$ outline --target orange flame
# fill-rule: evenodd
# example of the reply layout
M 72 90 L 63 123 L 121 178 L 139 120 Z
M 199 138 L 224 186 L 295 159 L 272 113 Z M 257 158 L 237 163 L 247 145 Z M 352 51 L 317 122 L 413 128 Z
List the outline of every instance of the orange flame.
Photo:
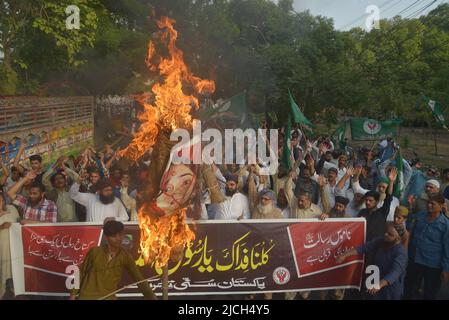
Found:
M 126 155 L 134 160 L 142 156 L 150 147 L 154 145 L 158 134 L 160 130 L 164 130 L 171 131 L 177 128 L 190 128 L 192 123 L 192 118 L 190 114 L 192 107 L 196 109 L 199 107 L 199 100 L 193 95 L 186 95 L 183 91 L 183 84 L 188 84 L 192 86 L 196 94 L 211 93 L 215 91 L 215 82 L 208 80 L 203 80 L 193 75 L 183 61 L 183 52 L 175 46 L 178 34 L 173 27 L 175 20 L 166 17 L 162 17 L 157 22 L 158 27 L 162 30 L 157 36 L 160 41 L 167 44 L 169 57 L 165 57 L 157 56 L 155 46 L 153 42 L 149 42 L 148 53 L 145 61 L 148 68 L 153 71 L 159 71 L 159 75 L 163 78 L 163 82 L 154 84 L 152 88 L 152 94 L 146 93 L 136 96 L 136 100 L 144 106 L 144 112 L 138 117 L 142 124 L 134 139 L 128 147 L 122 151 L 122 155 Z M 154 104 L 148 103 L 149 98 L 154 96 Z
M 151 89 L 152 93 L 145 93 L 134 97 L 144 106 L 144 112 L 139 115 L 141 125 L 131 144 L 120 153 L 134 160 L 139 158 L 151 147 L 155 144 L 160 131 L 169 132 L 178 128 L 191 128 L 192 124 L 191 110 L 199 108 L 199 102 L 195 94 L 211 93 L 215 91 L 215 82 L 208 80 L 203 80 L 193 75 L 183 61 L 183 52 L 175 46 L 178 34 L 173 25 L 176 21 L 165 16 L 156 22 L 160 30 L 157 34 L 157 40 L 166 45 L 168 50 L 168 57 L 159 56 L 156 52 L 156 47 L 153 41 L 149 43 L 147 56 L 145 60 L 146 65 L 151 71 L 158 72 L 161 80 L 156 82 Z M 186 209 L 181 209 L 173 215 L 154 218 L 147 214 L 151 210 L 150 201 L 143 205 L 138 214 L 141 233 L 140 252 L 146 264 L 151 261 L 155 262 L 157 268 L 161 268 L 167 264 L 173 249 L 184 248 L 186 244 L 194 240 L 195 236 L 185 222 Z M 186 84 L 194 90 L 193 95 L 186 95 L 182 90 Z

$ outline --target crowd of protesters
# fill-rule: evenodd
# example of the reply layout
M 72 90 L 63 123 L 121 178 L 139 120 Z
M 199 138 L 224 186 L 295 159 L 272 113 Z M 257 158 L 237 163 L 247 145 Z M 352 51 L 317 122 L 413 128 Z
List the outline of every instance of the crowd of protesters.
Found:
M 283 219 L 314 218 L 323 220 L 329 218 L 361 217 L 367 220 L 366 244 L 338 258 L 341 263 L 349 255 L 365 253 L 366 265 L 374 264 L 379 267 L 381 280 L 378 288 L 363 289 L 362 299 L 435 299 L 442 283 L 449 281 L 449 169 L 443 170 L 441 174 L 432 168 L 423 173 L 422 163 L 415 159 L 401 159 L 393 140 L 383 140 L 374 148 L 360 148 L 356 150 L 343 146 L 337 149 L 328 137 L 321 137 L 312 142 L 305 140 L 299 131 L 294 131 L 290 145 L 291 169 L 281 165 L 277 173 L 270 176 L 260 174 L 263 163 L 248 165 L 212 165 L 215 175 L 225 201 L 211 204 L 209 190 L 201 191 L 201 219 Z M 77 157 L 62 157 L 44 169 L 40 154 L 20 162 L 24 150 L 22 146 L 11 166 L 0 161 L 3 170 L 0 192 L 0 298 L 4 294 L 11 275 L 8 228 L 15 222 L 23 224 L 68 222 L 103 222 L 109 219 L 120 221 L 138 221 L 138 207 L 143 201 L 151 163 L 151 149 L 145 156 L 123 168 L 116 151 L 107 145 L 101 153 L 89 147 Z M 349 294 L 340 289 L 320 292 L 322 299 L 343 299 Z M 287 293 L 285 299 L 310 299 L 311 292 Z M 394 192 L 400 178 L 401 193 Z M 281 140 L 279 154 L 283 153 Z M 265 294 L 267 300 L 273 295 Z

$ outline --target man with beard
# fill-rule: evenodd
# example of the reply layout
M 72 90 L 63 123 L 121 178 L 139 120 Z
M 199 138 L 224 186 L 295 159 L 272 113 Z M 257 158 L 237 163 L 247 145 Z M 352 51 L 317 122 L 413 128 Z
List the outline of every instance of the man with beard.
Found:
M 311 199 L 314 204 L 318 204 L 319 198 L 319 187 L 317 183 L 317 182 L 312 179 L 312 173 L 310 168 L 308 167 L 303 167 L 300 173 L 300 177 L 297 179 L 294 191 L 294 195 L 298 198 L 300 193 L 306 193 L 310 194 Z
M 211 204 L 209 208 L 211 212 L 210 213 L 213 219 L 235 219 L 239 220 L 244 218 L 249 220 L 250 216 L 249 202 L 248 198 L 237 190 L 238 176 L 234 174 L 228 173 L 225 177 L 226 180 L 225 195 L 226 200 L 220 203 Z
M 291 215 L 290 210 L 287 199 L 285 195 L 284 189 L 283 188 L 279 190 L 277 198 L 277 205 L 280 209 L 284 218 L 287 219 L 289 219 Z
M 263 189 L 259 194 L 259 199 L 260 199 L 258 203 L 252 211 L 252 219 L 282 219 L 284 218 L 281 210 L 275 206 L 275 201 L 276 197 L 273 191 L 268 189 Z M 250 191 L 251 193 L 251 188 Z
M 78 220 L 77 215 L 76 217 L 75 203 L 71 198 L 68 191 L 69 187 L 68 186 L 67 175 L 74 181 L 78 178 L 78 174 L 69 168 L 66 167 L 64 163 L 65 157 L 61 157 L 58 161 L 45 172 L 43 179 L 43 183 L 46 189 L 46 198 L 56 203 L 58 213 L 57 222 L 77 222 Z M 59 168 L 62 168 L 58 171 L 55 171 Z
M 119 199 L 114 196 L 111 182 L 107 179 L 102 179 L 96 183 L 97 194 L 83 193 L 79 192 L 80 183 L 82 178 L 80 176 L 77 181 L 70 187 L 69 193 L 72 199 L 78 203 L 86 207 L 86 222 L 103 222 L 107 218 L 114 218 L 121 221 L 128 221 L 129 217 L 123 204 Z
M 8 196 L 13 200 L 13 204 L 22 209 L 23 220 L 21 220 L 21 224 L 46 223 L 50 222 L 55 223 L 57 220 L 57 208 L 54 202 L 44 198 L 45 191 L 45 187 L 41 184 L 34 182 L 29 186 L 29 197 L 27 198 L 17 193 L 25 183 L 29 183 L 36 178 L 36 173 L 29 171 L 26 176 L 8 190 Z
M 440 184 L 437 180 L 431 179 L 426 182 L 425 188 L 425 192 L 423 192 L 419 198 L 415 200 L 413 197 L 410 197 L 409 202 L 410 208 L 413 215 L 410 217 L 409 224 L 413 222 L 416 214 L 422 212 L 426 212 L 427 208 L 428 199 L 434 195 L 440 194 Z M 445 199 L 446 205 L 449 205 L 449 200 Z
M 328 218 L 350 218 L 351 216 L 346 213 L 346 209 L 349 202 L 349 199 L 340 196 L 336 196 L 335 199 L 335 204 L 330 210 L 328 213 L 323 213 L 320 217 L 321 220 L 324 220 Z
M 380 274 L 380 283 L 372 288 L 367 289 L 368 293 L 372 295 L 372 300 L 400 300 L 402 296 L 404 288 L 404 280 L 406 272 L 407 262 L 407 250 L 402 244 L 400 236 L 392 224 L 388 223 L 384 235 L 377 237 L 364 245 L 350 251 L 342 255 L 337 258 L 337 263 L 342 263 L 347 257 L 355 255 L 370 253 L 374 257 L 373 264 L 379 268 Z

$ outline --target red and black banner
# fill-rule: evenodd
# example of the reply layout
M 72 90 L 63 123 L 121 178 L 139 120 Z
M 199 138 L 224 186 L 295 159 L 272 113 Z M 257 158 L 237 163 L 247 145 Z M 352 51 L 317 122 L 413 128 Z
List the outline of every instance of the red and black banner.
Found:
M 311 220 L 263 220 L 229 221 L 209 221 L 199 222 L 190 225 L 197 237 L 184 251 L 182 258 L 179 262 L 170 262 L 169 267 L 168 287 L 170 295 L 240 294 L 271 292 L 281 292 L 330 289 L 335 288 L 360 288 L 363 268 L 363 256 L 355 256 L 347 260 L 342 264 L 337 264 L 336 258 L 345 252 L 364 243 L 365 235 L 365 221 L 361 219 L 329 219 L 325 221 Z M 10 228 L 15 294 L 68 295 L 67 279 L 73 272 L 73 266 L 80 265 L 90 249 L 104 242 L 102 230 L 102 226 L 83 223 L 66 224 L 14 226 Z M 158 269 L 153 265 L 144 265 L 142 257 L 138 253 L 140 231 L 137 224 L 131 223 L 125 225 L 125 237 L 122 246 L 131 253 L 144 276 L 157 294 L 162 292 L 162 269 Z M 118 296 L 140 296 L 137 286 L 133 284 L 119 293 Z M 122 280 L 122 286 L 131 285 L 134 281 L 125 273 Z

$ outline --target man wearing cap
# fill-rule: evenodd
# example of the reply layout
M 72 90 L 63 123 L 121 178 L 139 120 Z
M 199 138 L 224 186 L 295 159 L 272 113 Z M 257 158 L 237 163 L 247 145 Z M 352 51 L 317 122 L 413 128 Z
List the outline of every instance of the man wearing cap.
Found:
M 335 205 L 327 212 L 322 214 L 319 218 L 323 220 L 329 218 L 350 218 L 351 216 L 346 213 L 346 209 L 349 203 L 349 199 L 345 197 L 340 196 L 336 196 L 335 199 Z
M 97 194 L 85 193 L 79 192 L 80 183 L 84 178 L 80 176 L 74 184 L 70 187 L 69 193 L 72 199 L 78 203 L 86 207 L 86 222 L 102 222 L 107 218 L 114 218 L 120 221 L 128 221 L 129 217 L 123 204 L 119 199 L 114 196 L 111 182 L 107 179 L 103 179 L 97 182 L 96 186 Z
M 252 219 L 282 219 L 284 218 L 281 210 L 275 206 L 276 197 L 273 191 L 268 189 L 263 189 L 259 194 L 259 201 L 252 211 Z
M 427 204 L 430 197 L 432 196 L 440 193 L 440 184 L 437 180 L 433 179 L 427 181 L 425 187 L 425 191 L 421 195 L 415 202 L 413 198 L 410 199 L 411 213 L 412 211 L 413 215 L 418 213 L 421 212 L 425 212 L 427 209 Z M 449 200 L 446 199 L 446 205 L 448 205 L 449 207 Z M 412 220 L 414 219 L 412 216 Z
M 225 192 L 225 196 L 226 200 L 220 203 L 214 203 L 209 206 L 210 216 L 214 219 L 222 219 L 226 220 L 237 219 L 250 219 L 250 212 L 248 199 L 246 196 L 239 192 L 237 187 L 238 183 L 238 175 L 229 173 L 225 175 L 226 183 Z
M 124 238 L 124 227 L 123 223 L 114 220 L 110 220 L 105 223 L 103 227 L 106 243 L 101 246 L 92 248 L 87 254 L 80 268 L 79 279 L 79 287 L 70 291 L 70 300 L 78 299 L 83 300 L 112 299 L 116 299 L 116 296 L 112 293 L 116 291 L 125 270 L 137 284 L 141 292 L 147 300 L 156 300 L 156 297 L 145 279 L 137 267 L 134 260 L 131 256 L 121 245 Z

